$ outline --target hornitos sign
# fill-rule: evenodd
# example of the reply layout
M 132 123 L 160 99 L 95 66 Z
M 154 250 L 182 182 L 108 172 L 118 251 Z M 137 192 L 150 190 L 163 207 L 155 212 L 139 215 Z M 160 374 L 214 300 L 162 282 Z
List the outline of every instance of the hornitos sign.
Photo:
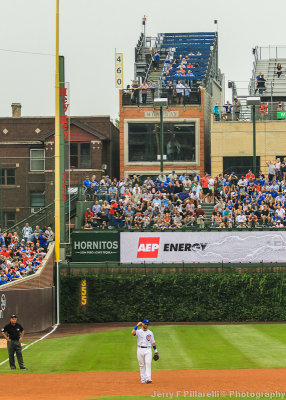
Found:
M 72 261 L 88 262 L 89 261 L 93 262 L 112 261 L 119 261 L 120 257 L 120 238 L 119 233 L 103 232 L 74 232 L 72 235 Z

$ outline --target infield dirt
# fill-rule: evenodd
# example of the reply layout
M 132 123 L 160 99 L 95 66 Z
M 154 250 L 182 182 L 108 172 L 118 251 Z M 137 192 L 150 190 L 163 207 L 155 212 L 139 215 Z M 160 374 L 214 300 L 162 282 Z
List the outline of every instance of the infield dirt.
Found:
M 186 398 L 190 398 L 188 394 L 193 391 L 202 392 L 208 392 L 217 391 L 216 399 L 236 391 L 243 394 L 257 392 L 261 393 L 286 392 L 286 369 L 251 369 L 247 370 L 225 370 L 155 371 L 152 375 L 153 383 L 149 385 L 139 383 L 139 372 L 112 372 L 80 373 L 38 374 L 6 375 L 1 377 L 2 389 L 5 384 L 5 400 L 23 399 L 34 400 L 69 400 L 93 398 L 101 396 L 115 396 L 150 395 L 150 399 L 155 398 L 153 393 L 179 393 L 183 396 L 186 391 Z

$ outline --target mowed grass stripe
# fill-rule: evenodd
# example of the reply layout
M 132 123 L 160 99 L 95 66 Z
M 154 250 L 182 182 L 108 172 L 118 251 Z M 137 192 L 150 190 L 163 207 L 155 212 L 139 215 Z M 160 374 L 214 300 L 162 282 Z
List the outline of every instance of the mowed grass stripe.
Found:
M 215 369 L 260 368 L 286 367 L 286 325 L 264 325 L 208 325 L 152 326 L 160 356 L 160 361 L 152 363 L 152 370 Z M 25 362 L 29 369 L 26 373 L 41 372 L 112 371 L 138 371 L 137 353 L 137 339 L 131 335 L 131 328 L 113 331 L 44 340 L 35 344 L 23 353 Z M 0 373 L 19 373 L 20 370 L 10 371 L 8 362 L 0 368 Z M 4 360 L 7 356 L 7 349 L 0 349 L 0 359 Z
M 280 330 L 280 336 L 282 332 L 277 325 L 268 325 L 268 329 L 263 329 L 263 325 L 229 325 L 226 330 L 224 326 L 216 326 L 215 329 L 221 335 L 233 346 L 241 353 L 243 353 L 248 362 L 247 368 L 281 368 L 286 367 L 286 343 L 283 343 L 279 338 L 278 340 L 279 334 L 275 337 L 269 333 L 272 331 Z
M 177 369 L 213 369 L 236 368 L 244 368 L 247 361 L 243 355 L 222 336 L 217 333 L 212 325 L 205 325 L 201 326 L 197 325 L 193 326 L 185 325 L 187 326 L 166 326 L 164 332 L 160 331 L 157 336 L 158 338 L 157 342 L 160 355 L 160 359 L 156 369 L 164 370 Z
M 153 362 L 151 367 L 155 370 L 185 369 L 194 369 L 194 362 L 192 358 L 190 344 L 188 338 L 186 338 L 186 330 L 184 326 L 160 326 L 153 328 L 156 343 L 160 358 L 158 362 Z
M 191 331 L 187 325 L 185 328 L 187 332 L 186 339 L 190 344 L 190 351 L 191 351 L 194 363 L 194 369 L 221 369 L 244 368 L 252 368 L 253 366 L 249 364 L 249 360 L 230 342 L 222 335 L 216 331 L 216 325 L 206 325 L 202 326 L 191 326 Z M 225 331 L 229 326 L 224 326 Z

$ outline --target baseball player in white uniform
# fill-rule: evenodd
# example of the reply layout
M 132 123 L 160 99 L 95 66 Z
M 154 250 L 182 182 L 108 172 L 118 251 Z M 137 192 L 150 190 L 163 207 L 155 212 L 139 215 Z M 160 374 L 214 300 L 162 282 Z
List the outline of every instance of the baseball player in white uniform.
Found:
M 140 369 L 141 383 L 152 383 L 151 376 L 152 351 L 151 347 L 152 345 L 154 350 L 158 355 L 158 351 L 156 347 L 154 336 L 152 331 L 148 329 L 150 321 L 146 319 L 139 323 L 133 328 L 132 333 L 133 336 L 137 336 L 137 357 L 139 364 Z M 142 326 L 142 329 L 138 330 L 138 326 Z

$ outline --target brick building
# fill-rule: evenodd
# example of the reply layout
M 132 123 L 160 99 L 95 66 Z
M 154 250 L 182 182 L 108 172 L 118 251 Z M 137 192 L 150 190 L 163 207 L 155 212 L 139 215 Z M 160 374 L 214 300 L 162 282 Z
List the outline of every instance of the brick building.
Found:
M 8 227 L 25 218 L 32 212 L 51 203 L 54 198 L 54 117 L 21 117 L 21 104 L 12 104 L 12 117 L 0 118 L 0 227 Z M 119 169 L 119 139 L 118 130 L 111 121 L 109 116 L 81 116 L 70 118 L 70 144 L 69 148 L 70 156 L 66 156 L 66 172 L 70 171 L 70 186 L 80 186 L 86 175 L 95 174 L 98 179 L 103 175 L 117 176 Z
M 217 52 L 217 33 L 197 33 L 159 34 L 154 44 L 150 38 L 140 37 L 135 53 L 135 73 L 133 85 L 120 93 L 120 175 L 128 177 L 134 174 L 157 177 L 160 172 L 161 143 L 160 112 L 153 99 L 167 99 L 168 106 L 163 110 L 163 147 L 164 173 L 169 174 L 173 169 L 178 173 L 190 173 L 195 172 L 201 175 L 206 170 L 210 173 L 210 129 L 212 108 L 216 102 L 223 103 L 223 94 L 224 78 L 218 67 Z M 188 76 L 175 77 L 179 63 L 172 65 L 174 76 L 166 74 L 170 61 L 164 62 L 166 57 L 174 60 L 181 56 L 188 57 L 188 61 L 192 67 L 192 74 Z M 144 90 L 141 85 L 144 81 L 155 84 L 155 89 Z M 154 59 L 154 46 L 160 54 L 160 61 Z M 194 52 L 199 52 L 201 56 L 190 56 Z M 183 89 L 178 90 L 179 83 Z

